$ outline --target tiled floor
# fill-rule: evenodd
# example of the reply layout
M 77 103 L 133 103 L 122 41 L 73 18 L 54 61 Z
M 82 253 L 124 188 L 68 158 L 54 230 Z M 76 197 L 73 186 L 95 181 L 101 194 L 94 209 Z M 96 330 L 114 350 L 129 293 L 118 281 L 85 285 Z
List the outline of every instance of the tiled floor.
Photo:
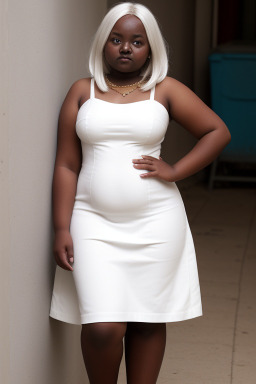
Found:
M 167 323 L 167 341 L 164 359 L 157 383 L 166 384 L 256 384 L 256 188 L 249 187 L 217 188 L 209 192 L 205 185 L 197 185 L 186 189 L 182 189 L 182 195 L 186 208 L 196 248 L 204 315 L 199 318 L 178 323 Z M 121 364 L 118 384 L 126 384 L 124 358 Z

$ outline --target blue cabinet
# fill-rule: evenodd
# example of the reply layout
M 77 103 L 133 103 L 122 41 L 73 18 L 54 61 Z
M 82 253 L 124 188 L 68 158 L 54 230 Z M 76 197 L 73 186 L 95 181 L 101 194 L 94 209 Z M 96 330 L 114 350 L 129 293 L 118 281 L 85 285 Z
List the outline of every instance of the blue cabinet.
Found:
M 239 163 L 256 163 L 256 52 L 243 52 L 239 53 L 221 52 L 214 52 L 209 57 L 210 67 L 212 108 L 224 121 L 228 127 L 231 133 L 231 141 L 219 157 L 218 161 L 223 161 Z M 256 177 L 238 177 L 226 175 L 216 175 L 216 161 L 212 166 L 210 181 L 210 189 L 215 179 L 216 180 L 247 181 L 256 181 Z

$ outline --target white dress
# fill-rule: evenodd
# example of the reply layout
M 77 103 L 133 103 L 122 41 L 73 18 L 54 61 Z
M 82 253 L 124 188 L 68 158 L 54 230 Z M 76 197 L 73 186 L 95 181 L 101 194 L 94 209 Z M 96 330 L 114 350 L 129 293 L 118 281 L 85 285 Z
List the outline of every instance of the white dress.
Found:
M 71 221 L 70 230 L 74 245 L 74 255 L 73 272 L 67 271 L 57 266 L 56 271 L 50 312 L 50 316 L 61 321 L 76 324 L 100 322 L 136 321 L 141 322 L 171 322 L 185 320 L 202 315 L 201 299 L 195 250 L 182 199 L 175 183 L 161 180 L 157 178 L 141 178 L 140 174 L 148 171 L 135 169 L 131 160 L 147 155 L 159 158 L 161 147 L 169 122 L 169 116 L 165 107 L 154 99 L 155 88 L 151 89 L 150 99 L 126 104 L 111 103 L 95 98 L 94 91 L 94 79 L 91 79 L 91 96 L 79 109 L 76 122 L 76 130 L 82 144 L 83 162 L 78 181 L 76 197 Z

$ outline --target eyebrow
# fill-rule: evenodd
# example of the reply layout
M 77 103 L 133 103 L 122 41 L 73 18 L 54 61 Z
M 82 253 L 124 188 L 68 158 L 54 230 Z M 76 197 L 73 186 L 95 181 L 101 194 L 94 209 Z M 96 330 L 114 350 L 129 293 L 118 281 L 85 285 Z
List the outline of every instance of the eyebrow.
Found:
M 143 38 L 144 36 L 140 34 L 135 34 L 131 37 L 135 38 L 139 38 L 139 37 Z M 112 31 L 114 32 L 111 33 L 113 34 L 120 37 L 123 35 L 117 32 Z

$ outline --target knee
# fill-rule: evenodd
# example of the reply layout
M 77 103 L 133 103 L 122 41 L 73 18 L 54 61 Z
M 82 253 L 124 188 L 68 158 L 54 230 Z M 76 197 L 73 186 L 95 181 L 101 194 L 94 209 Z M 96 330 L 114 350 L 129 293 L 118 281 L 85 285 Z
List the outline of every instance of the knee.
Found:
M 119 343 L 122 341 L 126 331 L 127 324 L 122 322 L 118 323 L 110 323 L 102 322 L 100 323 L 91 323 L 82 325 L 82 338 L 95 347 L 100 348 L 107 346 L 111 344 Z

